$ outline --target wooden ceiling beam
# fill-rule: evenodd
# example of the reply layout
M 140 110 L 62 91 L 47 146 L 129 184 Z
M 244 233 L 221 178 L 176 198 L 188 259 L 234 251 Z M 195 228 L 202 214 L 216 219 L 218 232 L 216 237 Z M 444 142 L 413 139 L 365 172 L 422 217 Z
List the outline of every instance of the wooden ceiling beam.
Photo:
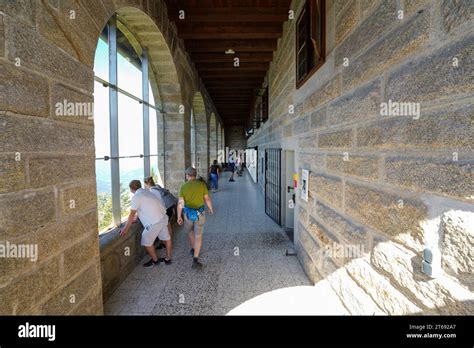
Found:
M 226 125 L 248 125 L 250 110 L 253 103 L 255 91 L 260 89 L 269 68 L 269 64 L 273 59 L 273 53 L 277 48 L 278 39 L 282 36 L 283 24 L 287 19 L 292 0 L 165 0 L 167 4 L 169 19 L 175 22 L 179 37 L 185 41 L 185 46 L 209 94 Z M 233 66 L 235 56 L 240 59 L 240 67 Z M 179 10 L 184 10 L 184 19 L 179 19 Z M 227 49 L 235 50 L 235 54 L 224 54 Z
M 223 90 L 221 91 L 237 89 L 247 88 L 250 90 L 257 89 L 260 87 L 254 87 L 250 85 L 234 85 L 236 86 L 230 85 L 224 85 L 220 86 L 206 86 L 207 89 L 212 91 L 216 91 Z
M 230 115 L 222 114 L 221 116 L 224 120 L 225 123 L 225 120 L 231 120 L 231 119 L 236 121 L 240 120 L 241 122 L 239 122 L 239 123 L 243 122 L 241 121 L 247 120 L 246 113 L 242 112 L 234 115 Z
M 212 96 L 223 96 L 232 95 L 233 92 L 232 89 L 227 89 L 217 88 L 213 87 L 209 92 L 211 95 Z M 253 95 L 253 89 L 249 89 L 248 91 L 239 91 L 239 94 L 235 96 L 245 96 L 249 95 L 249 96 Z
M 279 39 L 282 35 L 282 25 L 274 26 L 249 26 L 235 25 L 231 26 L 227 25 L 215 26 L 197 26 L 195 25 L 179 26 L 178 31 L 179 37 L 183 39 L 201 40 L 234 39 Z
M 217 96 L 221 95 L 230 94 L 233 92 L 233 89 L 228 87 L 229 88 L 223 88 L 213 87 L 209 89 L 208 88 L 209 93 L 213 96 Z M 252 95 L 253 93 L 253 89 L 249 88 L 249 90 L 247 91 L 239 91 L 239 95 L 243 96 Z
M 233 49 L 238 54 L 241 52 L 273 52 L 277 47 L 277 40 L 270 39 L 250 40 L 234 39 L 236 40 L 185 40 L 185 45 L 188 52 L 220 52 L 224 53 L 228 49 Z
M 241 63 L 260 62 L 271 62 L 273 58 L 273 52 L 240 52 L 234 55 L 228 55 L 223 52 L 216 53 L 214 52 L 212 53 L 195 53 L 191 54 L 191 58 L 195 63 L 206 62 L 228 62 L 233 63 L 235 57 L 238 57 Z
M 254 83 L 261 83 L 263 82 L 263 78 L 257 77 L 258 78 L 245 77 L 247 78 L 232 77 L 231 78 L 227 78 L 223 79 L 219 78 L 204 78 L 201 80 L 205 83 L 209 83 L 208 82 L 212 83 L 217 82 L 222 84 L 233 83 L 245 82 Z
M 240 113 L 236 115 L 230 115 L 226 116 L 221 115 L 221 116 L 224 120 L 225 125 L 229 124 L 230 123 L 226 122 L 231 120 L 237 124 L 242 125 L 243 122 L 247 120 L 246 114 L 244 113 Z
M 266 75 L 266 71 L 259 71 L 251 72 L 244 70 L 240 71 L 203 71 L 199 74 L 203 79 L 214 79 L 212 80 L 228 79 L 230 80 L 236 78 L 259 78 L 264 79 Z
M 213 99 L 214 104 L 219 104 L 236 103 L 250 103 L 252 98 L 250 97 L 246 99 L 230 99 L 232 98 L 226 99 Z
M 261 86 L 260 85 L 254 84 L 241 84 L 227 85 L 207 84 L 209 85 L 205 85 L 208 90 L 223 89 L 231 89 L 229 90 L 236 89 L 246 89 L 246 88 L 250 90 L 257 89 Z
M 216 107 L 226 107 L 231 109 L 234 107 L 243 107 L 244 105 L 247 107 L 248 107 L 252 104 L 251 101 L 252 100 L 250 97 L 249 99 L 240 101 L 227 101 L 215 102 Z
M 182 8 L 176 7 L 170 7 L 168 10 L 169 19 L 175 22 L 183 21 L 187 23 L 192 22 L 269 22 L 282 23 L 288 19 L 288 8 L 282 7 L 210 7 L 188 8 L 184 5 Z M 179 19 L 180 11 L 184 11 L 184 19 Z
M 235 100 L 233 101 L 240 102 L 246 102 L 250 100 L 251 102 L 253 99 L 252 95 L 248 95 L 247 97 L 249 98 L 240 100 Z M 227 103 L 230 102 L 234 102 L 231 100 L 227 100 L 225 101 L 220 101 L 223 102 Z M 213 100 L 214 102 L 214 99 Z
M 252 99 L 252 95 L 247 95 L 245 96 L 249 98 L 243 101 L 250 101 L 251 103 Z M 239 93 L 233 93 L 233 95 L 228 95 L 228 97 L 232 98 L 232 96 L 237 96 L 241 94 Z
M 261 83 L 251 82 L 246 83 L 246 82 L 231 83 L 227 82 L 223 83 L 219 82 L 207 82 L 209 83 L 205 83 L 206 88 L 212 88 L 229 87 L 233 87 L 237 86 L 246 87 L 258 88 L 261 87 Z
M 225 99 L 232 98 L 230 97 L 225 95 L 215 94 L 214 95 L 210 95 L 212 96 L 216 99 Z M 235 100 L 238 100 L 247 98 L 247 95 L 236 95 L 232 97 L 235 98 Z
M 250 104 L 246 104 L 248 105 L 234 105 L 222 106 L 224 105 L 217 106 L 216 104 L 216 108 L 221 111 L 229 110 L 240 111 L 248 111 L 250 107 Z
M 244 63 L 240 63 L 237 67 L 232 64 L 234 63 L 226 62 L 221 63 L 196 63 L 195 65 L 198 70 L 215 70 L 224 69 L 229 70 L 227 69 L 234 70 L 268 70 L 269 66 L 269 63 L 261 62 Z
M 250 103 L 249 99 L 245 100 L 229 101 L 215 101 L 215 105 L 227 106 L 230 105 L 249 105 Z

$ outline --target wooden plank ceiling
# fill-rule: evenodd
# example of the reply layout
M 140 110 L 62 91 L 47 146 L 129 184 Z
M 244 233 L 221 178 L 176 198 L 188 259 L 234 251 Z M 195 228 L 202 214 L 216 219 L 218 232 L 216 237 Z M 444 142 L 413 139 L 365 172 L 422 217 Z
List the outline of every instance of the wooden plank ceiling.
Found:
M 291 0 L 166 0 L 169 17 L 178 27 L 178 36 L 185 41 L 185 45 L 225 125 L 239 125 L 246 126 L 253 104 L 254 90 L 261 88 L 265 76 L 273 57 L 273 52 L 277 46 L 277 40 L 282 34 L 282 23 L 287 20 Z M 239 57 L 240 67 L 234 67 L 234 57 Z M 228 49 L 234 50 L 236 54 L 225 54 Z M 184 19 L 180 19 L 180 11 L 184 11 Z

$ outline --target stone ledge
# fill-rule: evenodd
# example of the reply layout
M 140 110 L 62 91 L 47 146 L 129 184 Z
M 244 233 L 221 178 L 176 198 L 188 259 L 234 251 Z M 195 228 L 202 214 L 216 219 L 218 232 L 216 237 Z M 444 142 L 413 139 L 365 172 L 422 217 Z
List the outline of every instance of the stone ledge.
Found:
M 130 238 L 138 233 L 141 235 L 143 229 L 143 225 L 139 222 L 137 222 L 132 224 L 128 234 L 126 237 L 122 239 L 119 234 L 120 228 L 114 228 L 100 235 L 99 234 L 99 239 L 100 251 L 101 257 L 105 256 L 113 250 L 120 244 L 124 241 L 128 241 Z
M 140 245 L 141 234 L 143 230 L 143 225 L 139 222 L 133 224 L 127 236 L 123 238 L 120 237 L 118 228 L 115 228 L 99 236 L 100 256 L 100 260 L 102 280 L 102 289 L 104 302 L 106 301 L 131 272 L 140 261 L 144 254 L 144 251 Z M 119 256 L 122 254 L 118 251 L 125 243 L 135 247 L 130 249 L 130 260 L 127 262 L 123 262 L 124 258 Z

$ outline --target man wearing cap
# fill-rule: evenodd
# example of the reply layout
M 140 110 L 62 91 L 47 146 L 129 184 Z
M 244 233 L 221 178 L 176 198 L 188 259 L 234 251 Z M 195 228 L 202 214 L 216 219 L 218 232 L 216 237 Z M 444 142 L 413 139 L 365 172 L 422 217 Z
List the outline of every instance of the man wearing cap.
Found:
M 178 210 L 178 217 L 177 221 L 179 225 L 184 225 L 185 230 L 189 232 L 189 239 L 191 246 L 191 254 L 193 257 L 192 269 L 202 269 L 203 265 L 199 260 L 199 256 L 202 243 L 202 236 L 204 225 L 206 221 L 205 212 L 205 204 L 208 208 L 209 214 L 213 215 L 213 209 L 211 200 L 208 194 L 207 184 L 200 180 L 196 180 L 197 174 L 196 169 L 192 167 L 186 168 L 186 177 L 187 181 L 182 185 L 179 193 Z M 183 211 L 184 213 L 184 221 L 183 218 Z

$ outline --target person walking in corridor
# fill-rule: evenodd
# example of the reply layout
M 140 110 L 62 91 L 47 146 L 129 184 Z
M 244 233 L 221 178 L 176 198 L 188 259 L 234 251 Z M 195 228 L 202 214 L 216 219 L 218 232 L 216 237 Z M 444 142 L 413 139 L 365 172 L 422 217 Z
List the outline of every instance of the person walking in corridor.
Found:
M 167 228 L 168 222 L 168 218 L 165 207 L 160 199 L 147 190 L 142 188 L 140 180 L 132 180 L 129 185 L 131 192 L 134 194 L 131 200 L 131 207 L 127 222 L 125 226 L 119 234 L 124 237 L 128 232 L 132 223 L 137 215 L 144 227 L 142 235 L 141 242 L 151 259 L 142 266 L 146 267 L 150 267 L 157 264 L 162 260 L 159 260 L 154 246 L 154 242 L 157 237 L 165 243 L 166 247 L 166 257 L 163 261 L 167 264 L 171 264 L 171 251 L 172 245 L 170 235 Z
M 209 170 L 211 181 L 211 186 L 212 192 L 217 192 L 218 188 L 218 181 L 220 174 L 220 168 L 219 168 L 217 160 L 214 160 L 212 165 L 211 165 Z
M 234 182 L 235 162 L 234 153 L 232 150 L 229 154 L 228 158 L 230 171 L 231 171 L 231 176 L 229 180 L 230 182 Z
M 196 180 L 197 174 L 196 169 L 192 167 L 188 167 L 185 172 L 187 181 L 180 187 L 178 206 L 178 216 L 177 221 L 179 225 L 184 225 L 185 231 L 189 231 L 189 239 L 191 246 L 191 254 L 193 257 L 192 269 L 202 269 L 203 265 L 199 260 L 199 256 L 202 244 L 202 237 L 204 225 L 206 221 L 205 212 L 205 204 L 208 208 L 209 214 L 213 215 L 213 210 L 211 198 L 209 196 L 207 187 L 205 183 L 199 180 Z M 183 211 L 184 213 L 184 221 L 183 218 Z

